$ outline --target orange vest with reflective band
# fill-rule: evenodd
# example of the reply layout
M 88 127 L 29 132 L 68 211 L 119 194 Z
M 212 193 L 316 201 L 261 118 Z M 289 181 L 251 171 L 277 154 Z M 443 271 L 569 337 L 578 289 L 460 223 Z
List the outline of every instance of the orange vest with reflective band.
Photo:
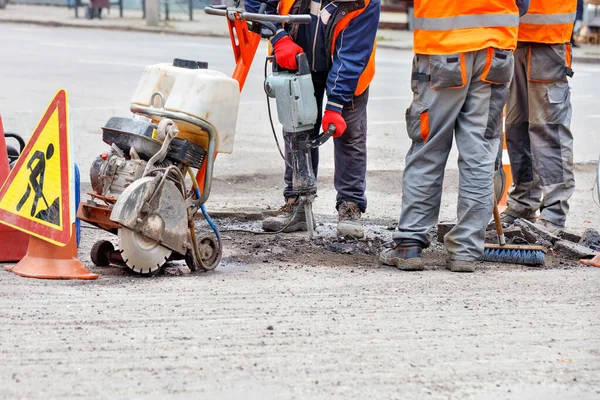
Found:
M 577 0 L 531 0 L 529 9 L 527 14 L 520 18 L 518 41 L 552 44 L 557 44 L 570 42 L 573 25 L 576 18 Z
M 463 0 L 414 0 L 414 51 L 418 54 L 440 55 L 475 51 L 491 47 L 514 50 L 516 48 L 519 20 L 519 13 L 515 0 L 487 0 L 483 1 Z
M 375 64 L 376 42 L 375 43 L 370 58 L 363 72 L 359 78 L 356 90 L 354 94 L 357 96 L 363 93 L 368 87 L 372 81 L 375 74 Z M 349 24 L 352 20 L 354 18 L 364 11 L 370 2 L 370 0 L 365 0 L 365 6 L 362 8 L 349 13 L 338 22 L 334 29 L 334 31 L 331 46 L 331 54 L 334 54 L 335 44 L 339 35 Z M 288 15 L 296 0 L 281 0 L 279 3 L 279 15 Z

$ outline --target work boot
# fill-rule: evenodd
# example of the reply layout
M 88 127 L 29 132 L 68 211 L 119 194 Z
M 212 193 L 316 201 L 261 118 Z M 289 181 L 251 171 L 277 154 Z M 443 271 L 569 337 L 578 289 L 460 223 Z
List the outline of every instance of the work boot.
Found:
M 446 269 L 447 269 L 453 272 L 462 272 L 471 273 L 475 271 L 476 267 L 476 261 L 456 260 L 448 259 L 446 265 Z
M 414 246 L 404 247 L 400 245 L 396 245 L 395 247 L 383 250 L 380 254 L 379 259 L 382 264 L 396 267 L 401 270 L 410 271 L 420 271 L 424 269 L 424 264 L 422 256 L 422 248 L 418 246 Z
M 537 219 L 535 212 L 529 214 L 523 217 L 519 217 L 517 213 L 509 209 L 507 209 L 500 214 L 501 221 L 504 227 L 507 227 L 511 225 L 518 219 L 524 219 L 530 222 L 535 223 Z
M 294 198 L 288 198 L 286 204 L 279 209 L 276 216 L 270 217 L 263 220 L 262 227 L 264 231 L 273 232 L 281 231 L 286 233 L 300 231 L 306 231 L 307 227 L 305 213 L 303 205 Z
M 543 228 L 550 233 L 554 235 L 556 235 L 560 233 L 564 228 L 564 227 L 559 226 L 547 220 L 541 219 L 540 219 L 535 222 L 535 225 L 539 226 Z
M 361 223 L 361 212 L 359 208 L 355 203 L 348 201 L 343 201 L 338 207 L 338 219 L 337 232 L 338 236 L 349 236 L 360 239 L 364 237 L 364 230 Z

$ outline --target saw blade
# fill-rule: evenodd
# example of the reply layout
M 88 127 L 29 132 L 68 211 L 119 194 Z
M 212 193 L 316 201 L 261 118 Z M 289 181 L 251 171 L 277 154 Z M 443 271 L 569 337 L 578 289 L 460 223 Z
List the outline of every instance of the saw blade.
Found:
M 142 274 L 151 274 L 159 270 L 167 260 L 173 251 L 161 245 L 157 242 L 145 236 L 135 232 L 127 228 L 122 228 L 118 230 L 119 244 L 122 258 L 128 267 L 135 272 Z

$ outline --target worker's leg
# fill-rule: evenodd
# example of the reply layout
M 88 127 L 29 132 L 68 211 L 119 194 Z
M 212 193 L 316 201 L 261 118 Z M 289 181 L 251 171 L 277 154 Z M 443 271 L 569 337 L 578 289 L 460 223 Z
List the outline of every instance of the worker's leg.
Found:
M 417 55 L 414 62 L 412 88 L 414 93 L 412 102 L 406 113 L 407 130 L 412 143 L 407 155 L 403 177 L 402 210 L 397 231 L 392 236 L 397 246 L 407 247 L 414 246 L 425 248 L 431 245 L 427 233 L 437 223 L 440 207 L 445 164 L 452 145 L 455 122 L 465 100 L 468 88 L 468 80 L 472 71 L 468 68 L 464 71 L 469 62 L 462 62 L 461 58 L 469 59 L 470 55 L 429 56 Z M 449 88 L 453 86 L 460 86 L 465 83 L 462 88 Z
M 499 125 L 502 119 L 502 114 L 509 92 L 509 85 L 513 72 L 512 52 L 488 49 L 469 54 L 468 62 L 472 64 L 473 74 L 464 104 L 456 120 L 455 131 L 456 142 L 459 153 L 458 163 L 459 171 L 459 190 L 457 210 L 457 224 L 446 234 L 444 242 L 452 261 L 476 261 L 483 255 L 485 230 L 492 215 L 493 201 L 493 169 L 499 143 L 500 132 Z M 488 82 L 499 82 L 499 84 L 492 84 Z M 493 55 L 488 57 L 491 51 Z M 488 67 L 489 62 L 493 63 Z
M 365 212 L 367 205 L 367 200 L 365 195 L 366 183 L 367 155 L 366 139 L 367 133 L 367 111 L 368 89 L 359 96 L 355 96 L 352 102 L 345 105 L 342 114 L 347 126 L 346 130 L 341 137 L 333 139 L 334 145 L 334 160 L 335 164 L 334 185 L 337 192 L 336 207 L 344 201 L 354 202 L 359 208 L 361 212 Z
M 531 58 L 532 69 L 530 74 L 529 91 L 530 125 L 529 130 L 535 170 L 538 176 L 543 194 L 543 198 L 540 207 L 540 219 L 549 222 L 556 227 L 564 227 L 569 209 L 568 202 L 574 191 L 575 186 L 573 168 L 573 138 L 570 128 L 572 112 L 570 98 L 570 89 L 565 70 L 567 49 L 565 45 L 551 45 L 540 44 L 532 45 Z
M 529 45 L 520 44 L 515 53 L 515 68 L 514 77 L 510 86 L 510 92 L 507 103 L 506 132 L 507 151 L 510 159 L 512 175 L 514 183 L 508 193 L 508 208 L 505 213 L 513 217 L 531 219 L 535 218 L 535 213 L 539 208 L 542 194 L 537 177 L 534 172 L 532 149 L 530 141 L 529 128 L 530 130 L 528 94 L 527 62 Z
M 364 235 L 364 229 L 361 222 L 361 214 L 366 210 L 367 200 L 365 195 L 366 183 L 367 155 L 366 141 L 367 129 L 367 112 L 368 88 L 363 94 L 354 97 L 350 103 L 344 105 L 342 114 L 347 126 L 346 130 L 342 136 L 334 139 L 334 160 L 335 164 L 334 185 L 337 192 L 336 207 L 338 214 L 337 235 L 342 236 L 350 236 L 361 239 Z

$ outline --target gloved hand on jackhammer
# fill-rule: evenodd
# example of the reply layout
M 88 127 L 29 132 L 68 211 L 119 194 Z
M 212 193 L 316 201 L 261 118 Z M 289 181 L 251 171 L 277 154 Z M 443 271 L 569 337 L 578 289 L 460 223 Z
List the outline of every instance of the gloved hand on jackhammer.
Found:
M 277 64 L 283 68 L 290 70 L 297 70 L 298 68 L 296 57 L 299 54 L 304 53 L 304 51 L 300 46 L 293 42 L 291 38 L 287 35 L 282 37 L 273 44 L 273 49 L 275 57 Z
M 345 131 L 347 126 L 345 121 L 341 113 L 333 110 L 326 110 L 323 116 L 322 121 L 322 128 L 325 133 L 331 124 L 335 125 L 336 129 L 332 137 L 337 138 L 341 137 Z

